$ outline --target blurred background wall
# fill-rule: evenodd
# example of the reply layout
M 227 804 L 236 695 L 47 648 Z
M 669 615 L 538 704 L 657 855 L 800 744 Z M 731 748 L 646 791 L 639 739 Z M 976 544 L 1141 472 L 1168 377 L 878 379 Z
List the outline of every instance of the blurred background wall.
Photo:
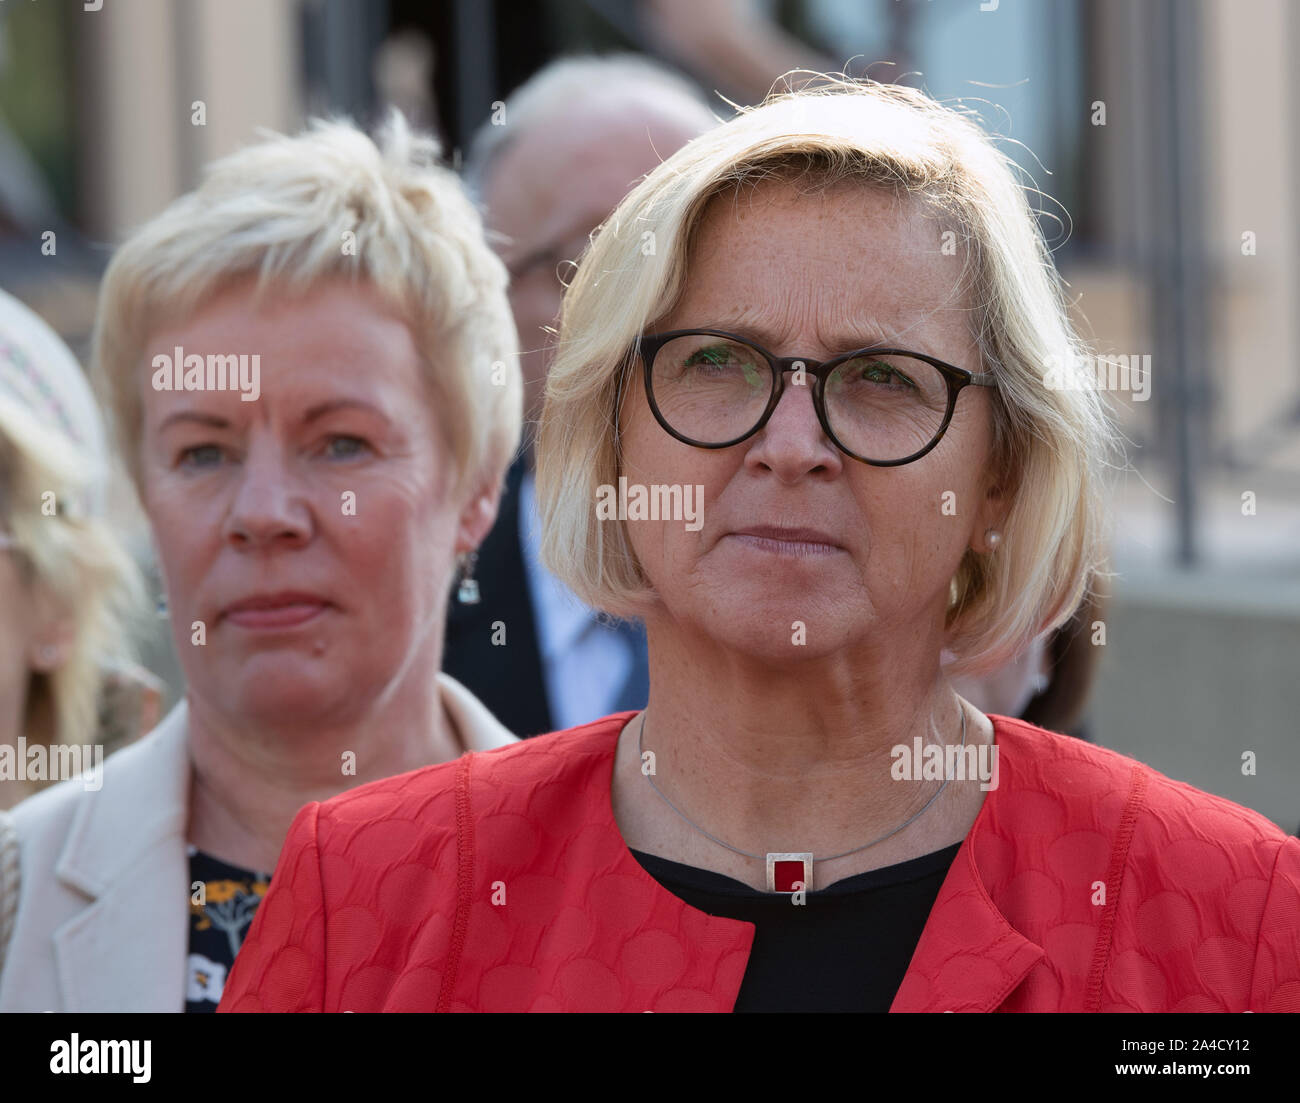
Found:
M 497 102 L 548 61 L 562 54 L 632 49 L 670 64 L 735 103 L 755 103 L 782 71 L 804 66 L 909 83 L 975 105 L 1023 170 L 1083 330 L 1101 353 L 1150 359 L 1150 389 L 1112 392 L 1131 463 L 1117 474 L 1112 513 L 1114 579 L 1088 725 L 1092 737 L 1195 785 L 1256 808 L 1292 832 L 1300 821 L 1300 398 L 1297 172 L 1300 167 L 1300 6 L 1280 0 L 692 0 L 105 0 L 98 11 L 81 0 L 0 3 L 0 283 L 45 316 L 84 359 L 98 275 L 121 235 L 196 183 L 204 163 L 252 139 L 259 127 L 292 131 L 310 114 L 343 113 L 370 124 L 391 103 L 440 133 L 452 162 Z M 180 692 L 179 677 L 160 630 L 148 660 Z M 116 508 L 146 561 L 147 540 L 123 489 Z M 1244 753 L 1256 755 L 1257 773 L 1242 772 Z

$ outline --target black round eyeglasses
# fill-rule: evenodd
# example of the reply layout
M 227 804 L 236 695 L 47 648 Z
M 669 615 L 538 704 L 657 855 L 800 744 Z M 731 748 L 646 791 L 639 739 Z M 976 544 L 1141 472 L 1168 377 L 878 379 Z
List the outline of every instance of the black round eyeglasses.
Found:
M 636 346 L 643 364 L 646 395 L 657 422 L 673 437 L 696 448 L 721 449 L 740 443 L 762 430 L 776 409 L 786 386 L 786 373 L 793 373 L 796 386 L 811 378 L 814 407 L 825 434 L 843 453 L 873 466 L 901 466 L 923 457 L 939 443 L 951 420 L 959 392 L 968 385 L 995 387 L 994 373 L 975 373 L 918 352 L 888 347 L 865 347 L 822 362 L 800 357 L 778 357 L 743 336 L 719 330 L 695 329 L 641 335 Z

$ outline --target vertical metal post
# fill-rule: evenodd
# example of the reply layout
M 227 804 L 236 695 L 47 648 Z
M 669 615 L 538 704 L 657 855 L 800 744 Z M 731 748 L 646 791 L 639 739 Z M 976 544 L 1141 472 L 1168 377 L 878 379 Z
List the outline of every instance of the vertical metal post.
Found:
M 1206 124 L 1201 110 L 1200 3 L 1156 0 L 1146 6 L 1145 35 L 1153 159 L 1148 177 L 1153 218 L 1150 274 L 1155 349 L 1152 393 L 1157 402 L 1158 435 L 1163 456 L 1173 469 L 1176 517 L 1175 562 L 1188 568 L 1198 561 L 1199 476 L 1208 444 L 1209 381 L 1207 374 L 1208 309 L 1204 238 L 1202 129 Z

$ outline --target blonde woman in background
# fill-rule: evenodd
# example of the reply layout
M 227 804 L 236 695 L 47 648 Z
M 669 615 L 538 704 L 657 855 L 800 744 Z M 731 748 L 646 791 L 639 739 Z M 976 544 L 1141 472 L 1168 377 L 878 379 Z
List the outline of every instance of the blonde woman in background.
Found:
M 345 123 L 317 123 L 299 137 L 271 137 L 213 165 L 202 185 L 133 234 L 111 261 L 101 291 L 93 355 L 124 454 L 153 532 L 187 696 L 152 734 L 108 760 L 100 793 L 58 786 L 15 810 L 24 868 L 17 926 L 0 990 L 0 1010 L 212 1010 L 297 808 L 363 782 L 508 744 L 514 739 L 466 689 L 439 672 L 450 583 L 494 521 L 503 475 L 519 441 L 523 391 L 504 272 L 455 176 L 437 165 L 437 144 L 412 134 L 398 115 L 376 142 Z
M 7 807 L 59 777 L 49 775 L 84 756 L 46 752 L 52 746 L 89 748 L 101 738 L 101 707 L 110 678 L 121 678 L 132 649 L 127 629 L 130 612 L 140 608 L 142 589 L 136 568 L 104 519 L 108 466 L 103 432 L 89 385 L 72 353 L 42 319 L 10 295 L 0 292 L 0 807 Z M 121 733 L 131 739 L 139 729 Z
M 2 971 L 17 909 L 20 875 L 18 834 L 4 810 L 50 783 L 80 773 L 87 789 L 100 784 L 107 727 L 119 738 L 133 738 L 157 707 L 158 692 L 129 666 L 131 614 L 143 596 L 137 569 L 104 520 L 108 465 L 103 432 L 89 386 L 73 354 L 41 318 L 11 295 L 0 291 L 0 967 Z M 118 707 L 104 708 L 113 697 Z

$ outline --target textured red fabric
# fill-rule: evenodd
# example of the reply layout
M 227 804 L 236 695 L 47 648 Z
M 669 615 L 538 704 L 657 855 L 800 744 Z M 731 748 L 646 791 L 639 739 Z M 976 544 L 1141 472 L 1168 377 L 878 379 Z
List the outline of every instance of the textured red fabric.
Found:
M 662 887 L 632 858 L 617 828 L 609 799 L 616 735 L 632 714 L 622 713 L 584 726 L 364 786 L 299 811 L 266 896 L 225 986 L 221 1011 L 729 1011 L 734 1006 L 752 943 L 753 925 L 699 913 Z M 993 717 L 1000 775 L 946 877 L 892 1007 L 893 1011 L 1300 1011 L 1300 843 L 1253 811 L 1181 784 L 1117 753 L 1003 717 Z

